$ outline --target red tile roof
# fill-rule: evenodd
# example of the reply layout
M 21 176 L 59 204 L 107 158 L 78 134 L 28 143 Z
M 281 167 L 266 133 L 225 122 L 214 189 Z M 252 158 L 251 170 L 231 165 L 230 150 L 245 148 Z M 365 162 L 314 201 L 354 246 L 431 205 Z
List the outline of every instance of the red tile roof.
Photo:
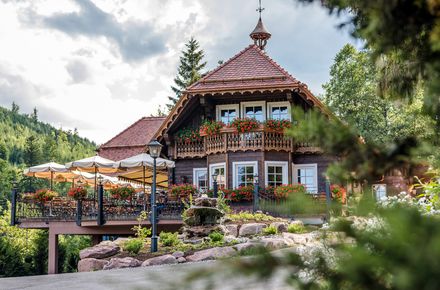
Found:
M 262 50 L 253 44 L 249 46 L 226 62 L 209 73 L 197 82 L 187 88 L 187 93 L 192 93 L 204 91 L 219 91 L 224 90 L 252 88 L 253 89 L 297 86 L 301 84 L 279 65 L 274 61 Z
M 100 156 L 117 161 L 140 153 L 145 152 L 145 147 L 151 140 L 158 129 L 162 124 L 166 117 L 143 117 L 102 145 L 100 147 L 98 151 Z

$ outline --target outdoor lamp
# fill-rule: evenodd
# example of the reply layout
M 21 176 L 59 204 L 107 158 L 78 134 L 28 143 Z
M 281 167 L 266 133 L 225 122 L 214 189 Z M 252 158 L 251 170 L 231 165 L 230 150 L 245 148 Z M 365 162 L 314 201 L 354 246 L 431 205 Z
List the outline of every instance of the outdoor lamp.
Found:
M 214 173 L 212 175 L 213 182 L 217 182 L 218 176 L 219 175 L 217 171 L 214 171 Z
M 102 176 L 103 175 L 99 175 L 97 179 L 99 184 L 102 184 L 104 179 Z
M 162 146 L 157 140 L 153 140 L 147 145 L 148 147 L 150 156 L 153 158 L 158 158 L 160 156 L 161 148 L 162 150 Z
M 254 183 L 258 183 L 258 174 L 254 174 Z

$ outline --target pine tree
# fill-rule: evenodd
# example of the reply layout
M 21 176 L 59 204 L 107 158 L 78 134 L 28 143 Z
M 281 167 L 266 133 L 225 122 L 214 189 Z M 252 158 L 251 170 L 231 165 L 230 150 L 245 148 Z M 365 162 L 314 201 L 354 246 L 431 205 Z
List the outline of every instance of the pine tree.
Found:
M 35 136 L 31 136 L 26 139 L 24 154 L 24 160 L 27 166 L 33 166 L 38 164 L 41 160 L 41 147 L 39 143 L 39 141 Z
M 34 123 L 37 123 L 38 121 L 38 111 L 36 107 L 35 106 L 31 115 L 31 118 Z
M 182 55 L 180 58 L 180 62 L 177 75 L 174 80 L 175 86 L 171 87 L 173 91 L 176 95 L 176 97 L 169 96 L 170 104 L 167 104 L 168 109 L 171 109 L 176 103 L 180 97 L 183 90 L 201 78 L 201 72 L 204 68 L 207 63 L 202 61 L 204 57 L 204 51 L 201 49 L 199 49 L 200 46 L 197 40 L 192 37 L 186 45 L 186 49 L 182 51 Z
M 11 111 L 16 114 L 19 112 L 19 106 L 14 102 L 13 101 Z

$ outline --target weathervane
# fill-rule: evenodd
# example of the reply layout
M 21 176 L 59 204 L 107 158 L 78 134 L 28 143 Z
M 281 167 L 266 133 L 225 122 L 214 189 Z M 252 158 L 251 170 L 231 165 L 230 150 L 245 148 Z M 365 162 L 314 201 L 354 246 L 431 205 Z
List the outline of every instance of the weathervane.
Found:
M 262 8 L 261 5 L 261 0 L 259 0 L 259 5 L 258 9 L 255 10 L 258 12 L 259 12 L 260 19 L 261 18 L 261 14 L 263 10 L 264 12 L 265 8 Z

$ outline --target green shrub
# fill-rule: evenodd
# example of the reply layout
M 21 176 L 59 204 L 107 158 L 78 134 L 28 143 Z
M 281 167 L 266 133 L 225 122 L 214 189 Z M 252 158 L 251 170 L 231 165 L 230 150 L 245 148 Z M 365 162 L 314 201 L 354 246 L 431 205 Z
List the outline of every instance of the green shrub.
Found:
M 142 248 L 144 244 L 144 243 L 141 239 L 135 238 L 133 239 L 129 239 L 129 240 L 125 242 L 123 247 L 125 251 L 127 251 L 131 254 L 138 254 Z
M 292 223 L 294 224 L 289 224 L 289 225 L 287 229 L 288 232 L 291 233 L 304 233 L 305 231 L 305 227 L 303 225 L 299 224 L 298 224 Z
M 219 197 L 217 199 L 217 208 L 226 214 L 230 214 L 232 212 L 231 208 L 227 203 L 226 199 L 222 197 L 222 193 L 220 191 L 219 193 Z
M 266 235 L 273 235 L 277 234 L 277 229 L 276 227 L 271 225 L 272 226 L 269 226 L 263 229 L 263 234 Z
M 210 241 L 211 240 L 213 242 L 223 242 L 224 236 L 222 233 L 216 231 L 209 234 Z
M 279 220 L 282 221 L 282 219 L 276 218 L 272 216 L 261 213 L 252 213 L 245 211 L 242 212 L 234 214 L 230 214 L 227 216 L 230 220 L 234 222 L 239 221 L 275 221 Z
M 180 241 L 179 241 L 177 233 L 165 232 L 161 232 L 159 236 L 160 238 L 160 242 L 161 242 L 163 246 L 174 246 L 178 244 L 179 244 Z

